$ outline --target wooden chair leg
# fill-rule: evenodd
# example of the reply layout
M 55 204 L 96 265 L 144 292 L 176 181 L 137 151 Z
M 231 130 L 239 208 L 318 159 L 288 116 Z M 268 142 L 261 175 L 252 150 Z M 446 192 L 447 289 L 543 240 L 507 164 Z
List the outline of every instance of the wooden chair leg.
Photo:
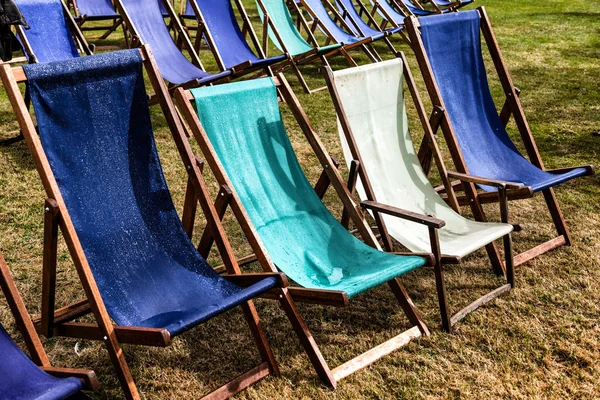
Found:
M 223 219 L 228 206 L 233 198 L 233 195 L 230 189 L 226 186 L 222 185 L 220 189 L 214 204 L 219 217 L 221 220 Z M 198 246 L 198 250 L 201 255 L 205 258 L 207 258 L 211 248 L 214 241 L 214 238 L 209 226 L 207 226 L 204 231 Z
M 551 214 L 554 224 L 559 235 L 564 236 L 565 244 L 569 246 L 572 244 L 571 238 L 563 215 L 557 200 L 553 189 L 551 188 L 542 191 L 544 196 L 547 206 Z
M 447 301 L 447 296 L 445 284 L 445 280 L 442 267 L 442 258 L 437 230 L 433 228 L 429 228 L 430 241 L 434 257 L 434 271 L 436 282 L 436 286 L 443 329 L 447 332 L 451 332 L 452 328 L 451 319 L 449 312 Z
M 279 297 L 280 303 L 300 341 L 319 377 L 324 384 L 332 388 L 336 388 L 336 381 L 333 375 L 301 315 L 295 303 L 292 299 L 287 289 L 282 289 Z
M 44 233 L 43 256 L 42 293 L 41 325 L 40 327 L 42 334 L 48 338 L 53 336 L 54 313 L 55 305 L 56 283 L 57 257 L 58 234 L 59 220 L 59 209 L 55 199 L 46 199 L 44 210 Z
M 348 189 L 352 195 L 354 195 L 357 181 L 358 177 L 358 171 L 360 167 L 360 162 L 356 160 L 352 160 L 351 162 L 348 181 L 347 185 Z M 341 224 L 347 229 L 348 229 L 350 218 L 350 216 L 347 209 L 344 207 L 342 214 L 341 220 Z
M 241 305 L 247 322 L 249 326 L 259 351 L 262 361 L 268 363 L 271 371 L 275 376 L 280 376 L 280 371 L 278 365 L 264 331 L 258 314 L 252 301 L 249 301 Z
M 423 336 L 430 336 L 430 333 L 427 327 L 411 299 L 398 278 L 388 281 L 388 284 L 390 287 L 401 307 L 409 320 L 414 326 L 418 327 Z
M 186 233 L 190 239 L 192 239 L 196 213 L 197 211 L 198 201 L 193 184 L 192 178 L 188 176 L 188 181 L 186 189 L 183 212 L 182 217 L 182 224 Z

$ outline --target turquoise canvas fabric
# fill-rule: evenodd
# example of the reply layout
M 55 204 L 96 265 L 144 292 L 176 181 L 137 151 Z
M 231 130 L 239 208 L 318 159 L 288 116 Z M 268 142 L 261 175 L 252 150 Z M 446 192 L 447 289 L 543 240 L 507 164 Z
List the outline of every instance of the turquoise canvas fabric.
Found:
M 276 89 L 271 77 L 192 90 L 199 118 L 220 161 L 268 253 L 279 269 L 301 286 L 308 288 L 344 291 L 350 297 L 424 265 L 426 261 L 422 257 L 393 255 L 370 247 L 349 233 L 331 214 L 318 197 L 301 169 L 284 127 L 277 100 Z
M 313 50 L 313 48 L 302 36 L 296 27 L 284 0 L 263 0 L 263 4 L 282 40 L 292 56 L 296 56 Z M 279 50 L 284 51 L 284 50 L 273 30 L 269 26 L 268 33 L 271 40 Z M 341 47 L 341 44 L 332 44 L 318 49 L 321 53 Z M 264 23 L 264 14 L 257 3 L 257 8 L 260 18 Z

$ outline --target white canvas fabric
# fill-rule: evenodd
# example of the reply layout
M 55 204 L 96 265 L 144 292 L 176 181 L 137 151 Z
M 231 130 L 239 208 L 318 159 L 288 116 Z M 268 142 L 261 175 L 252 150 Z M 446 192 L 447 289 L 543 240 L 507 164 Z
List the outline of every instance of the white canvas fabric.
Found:
M 382 203 L 442 219 L 447 223 L 439 232 L 441 251 L 444 255 L 463 257 L 512 231 L 512 225 L 500 223 L 483 223 L 470 220 L 458 214 L 443 200 L 430 183 L 421 167 L 409 132 L 403 93 L 403 66 L 400 58 L 389 61 L 351 68 L 334 72 L 335 84 L 357 145 L 366 172 L 371 182 L 376 200 Z M 417 252 L 431 252 L 427 226 L 382 214 L 390 235 L 410 250 Z M 352 156 L 338 118 L 338 129 L 346 161 L 349 166 Z M 360 179 L 357 185 L 357 191 L 362 200 L 367 200 Z

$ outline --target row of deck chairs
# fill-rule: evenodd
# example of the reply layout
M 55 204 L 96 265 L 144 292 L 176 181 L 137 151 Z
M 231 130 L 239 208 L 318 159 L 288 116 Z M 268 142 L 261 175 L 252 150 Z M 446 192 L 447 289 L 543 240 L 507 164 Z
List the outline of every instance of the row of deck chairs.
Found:
M 259 365 L 208 395 L 212 398 L 227 398 L 270 374 L 280 373 L 252 300 L 259 297 L 278 301 L 322 382 L 334 388 L 340 380 L 430 331 L 399 279 L 424 266 L 433 265 L 443 329 L 448 330 L 469 313 L 515 287 L 514 267 L 554 248 L 572 243 L 552 187 L 572 179 L 594 173 L 591 165 L 550 171 L 544 168 L 514 86 L 503 60 L 484 9 L 406 19 L 406 29 L 434 107 L 428 116 L 403 53 L 394 59 L 339 71 L 325 70 L 325 79 L 336 110 L 340 138 L 350 173 L 345 183 L 333 158 L 327 151 L 283 74 L 193 89 L 184 84 L 166 86 L 160 61 L 146 44 L 136 49 L 68 59 L 15 67 L 0 65 L 0 75 L 46 191 L 41 315 L 26 325 L 47 337 L 61 336 L 104 341 L 127 399 L 141 398 L 123 354 L 122 343 L 164 347 L 179 335 L 235 307 L 241 307 L 260 354 Z M 345 307 L 354 297 L 387 283 L 410 323 L 411 328 L 336 368 L 330 368 L 295 303 L 302 302 Z M 480 248 L 486 249 L 495 273 L 506 277 L 506 283 L 453 314 L 448 307 L 442 265 L 457 262 Z M 542 191 L 559 236 L 514 256 L 510 234 L 519 226 L 509 220 L 509 201 L 533 196 Z M 175 210 L 155 146 L 149 104 L 159 103 L 188 176 L 184 208 L 181 219 Z M 56 309 L 56 256 L 59 227 L 78 273 L 86 297 L 75 304 Z M 280 107 L 288 107 L 324 171 L 314 186 L 306 179 L 284 126 Z M 490 92 L 483 62 L 480 32 L 489 50 L 507 98 L 499 114 Z M 220 220 L 230 208 L 253 252 L 237 259 Z M 407 88 L 425 133 L 420 149 L 415 148 L 408 127 L 403 88 Z M 140 32 L 148 32 L 132 14 L 145 15 L 139 0 L 120 0 L 120 15 Z M 339 220 L 320 201 L 331 186 L 345 209 Z M 528 160 L 517 149 L 504 127 L 513 116 L 527 150 Z M 441 129 L 456 172 L 447 168 L 439 149 L 436 134 Z M 499 203 L 501 222 L 487 222 L 483 203 Z M 198 205 L 207 223 L 197 244 L 192 243 Z M 211 198 L 204 176 L 209 169 L 220 187 L 216 201 Z M 434 162 L 444 185 L 435 189 L 427 177 Z M 26 83 L 38 129 L 17 84 Z M 206 260 L 215 246 L 223 263 L 214 269 Z M 244 273 L 244 266 L 256 262 L 264 272 Z M 144 70 L 155 95 L 149 100 L 144 81 Z M 461 216 L 461 206 L 469 206 L 475 221 Z M 31 381 L 49 379 L 45 374 L 28 372 Z M 381 244 L 369 224 L 369 213 L 375 221 Z M 411 252 L 394 254 L 396 241 Z M 74 380 L 72 391 L 82 390 L 84 381 Z M 15 289 L 6 291 L 8 300 L 17 298 Z M 78 322 L 84 315 L 93 317 L 94 323 Z M 44 368 L 48 365 L 32 354 L 32 360 Z M 503 258 L 494 243 L 503 240 Z M 349 231 L 350 222 L 362 240 Z M 193 140 L 202 154 L 193 152 Z M 38 371 L 30 362 L 28 371 Z

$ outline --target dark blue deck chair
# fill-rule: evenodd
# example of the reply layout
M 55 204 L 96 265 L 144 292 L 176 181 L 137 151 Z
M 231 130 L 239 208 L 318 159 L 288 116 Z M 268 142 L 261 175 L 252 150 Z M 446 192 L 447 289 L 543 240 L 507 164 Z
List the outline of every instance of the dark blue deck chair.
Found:
M 233 78 L 263 69 L 267 74 L 273 74 L 268 67 L 275 64 L 287 61 L 287 56 L 283 54 L 270 57 L 266 57 L 241 1 L 235 0 L 235 2 L 243 22 L 243 31 L 249 36 L 257 54 L 252 50 L 246 41 L 245 36 L 238 24 L 235 13 L 230 0 L 188 0 L 198 22 L 198 29 L 196 34 L 195 49 L 199 51 L 204 38 L 221 71 L 231 70 Z
M 39 136 L 33 128 L 31 117 L 17 99 L 12 101 L 49 198 L 46 203 L 45 237 L 53 243 L 57 240 L 57 227 L 61 228 L 87 297 L 78 312 L 64 318 L 56 318 L 53 301 L 47 299 L 41 317 L 41 331 L 48 336 L 59 335 L 104 340 L 127 398 L 138 399 L 139 395 L 121 349 L 121 343 L 167 347 L 172 338 L 237 306 L 243 309 L 262 358 L 260 365 L 216 392 L 218 398 L 233 394 L 270 373 L 278 373 L 277 365 L 261 327 L 251 299 L 268 291 L 285 285 L 285 277 L 279 273 L 226 277 L 218 275 L 192 244 L 173 205 L 156 150 L 143 74 L 145 70 L 154 88 L 191 180 L 198 193 L 204 192 L 207 197 L 200 203 L 229 274 L 236 275 L 239 269 L 193 154 L 180 140 L 186 135 L 147 46 L 139 49 L 107 53 L 55 63 L 25 65 L 20 73 L 4 68 L 2 80 L 12 84 L 11 98 L 20 99 L 15 78 L 24 73 L 30 86 L 33 106 L 39 126 Z M 82 324 L 71 320 L 92 312 L 97 325 Z M 55 293 L 54 278 L 43 281 L 44 293 Z M 53 276 L 54 267 L 45 259 L 46 276 Z
M 30 63 L 41 63 L 65 60 L 79 57 L 79 46 L 86 55 L 91 55 L 92 51 L 88 45 L 79 28 L 72 17 L 66 5 L 60 0 L 18 0 L 16 3 L 30 25 L 30 29 L 23 29 L 20 25 L 17 29 L 17 36 L 23 47 L 26 57 Z
M 75 16 L 75 20 L 83 31 L 105 31 L 98 39 L 105 39 L 118 29 L 123 24 L 123 20 L 119 14 L 115 11 L 115 7 L 111 0 L 71 0 L 71 4 L 74 10 Z M 88 21 L 112 21 L 112 24 L 103 26 L 83 26 Z
M 30 400 L 41 399 L 45 400 L 82 399 L 89 399 L 80 390 L 95 390 L 98 386 L 98 382 L 93 371 L 52 367 L 23 301 L 19 294 L 9 269 L 2 255 L 0 253 L 0 288 L 4 295 L 30 355 L 29 358 L 11 338 L 0 322 L 0 400 Z
M 157 0 L 148 1 L 144 0 L 117 0 L 116 5 L 124 19 L 127 26 L 134 36 L 133 45 L 141 45 L 148 44 L 151 48 L 163 78 L 169 82 L 171 86 L 182 85 L 186 87 L 194 87 L 229 79 L 230 71 L 226 71 L 216 74 L 205 72 L 202 64 L 172 6 L 168 1 L 163 1 L 163 6 L 170 16 L 170 20 L 192 61 L 189 61 L 175 43 L 165 23 Z
M 378 32 L 372 36 L 364 36 L 354 28 L 347 23 L 344 17 L 339 13 L 338 9 L 327 0 L 323 2 L 320 0 L 299 0 L 303 7 L 308 13 L 313 21 L 313 27 L 316 25 L 327 37 L 329 42 L 342 44 L 347 51 L 358 46 L 362 49 L 372 62 L 377 62 L 382 60 L 375 50 L 370 44 L 375 40 L 386 39 L 386 33 L 382 32 Z M 351 61 L 352 66 L 358 66 L 355 62 Z
M 467 197 L 473 199 L 474 206 L 480 208 L 481 203 L 498 201 L 498 192 L 494 187 L 485 184 L 485 179 L 525 184 L 525 189 L 508 191 L 509 200 L 530 197 L 537 192 L 542 192 L 544 196 L 559 236 L 515 257 L 516 266 L 540 254 L 562 245 L 570 245 L 571 241 L 566 225 L 552 188 L 571 179 L 593 173 L 592 166 L 546 170 L 542 161 L 519 100 L 517 90 L 504 63 L 484 7 L 476 10 L 433 16 L 417 20 L 412 16 L 409 22 L 411 39 L 421 67 L 433 105 L 446 111 L 440 121 L 444 136 L 451 152 L 453 161 L 458 173 L 453 176 L 468 184 L 463 184 Z M 482 54 L 480 31 L 483 35 L 507 98 L 499 114 L 490 91 Z M 525 158 L 516 147 L 506 130 L 511 114 L 514 118 L 529 159 Z M 477 193 L 473 184 L 477 185 L 484 193 Z M 484 218 L 481 212 L 477 212 L 476 218 Z
M 397 255 L 383 252 L 329 156 L 307 120 L 305 114 L 283 75 L 279 74 L 276 78 L 264 78 L 185 91 L 181 88 L 174 92 L 183 117 L 187 122 L 219 184 L 228 187 L 232 194 L 224 209 L 230 205 L 251 246 L 255 256 L 265 271 L 282 270 L 299 285 L 287 289 L 294 301 L 340 306 L 347 305 L 350 299 L 385 283 L 390 285 L 411 323 L 411 328 L 378 347 L 387 349 L 380 352 L 370 351 L 331 370 L 321 354 L 316 342 L 307 339 L 310 335 L 300 316 L 293 325 L 319 376 L 325 384 L 335 387 L 338 381 L 407 343 L 412 338 L 429 334 L 427 329 L 397 278 L 426 264 L 427 260 L 420 255 Z M 352 219 L 365 242 L 352 235 L 329 211 L 320 199 L 327 187 L 319 185 L 315 191 L 305 176 L 295 154 L 283 123 L 278 101 L 278 93 L 288 105 L 322 165 L 326 179 L 332 184 L 342 202 L 349 210 Z M 442 226 L 444 222 L 424 216 L 428 223 Z

